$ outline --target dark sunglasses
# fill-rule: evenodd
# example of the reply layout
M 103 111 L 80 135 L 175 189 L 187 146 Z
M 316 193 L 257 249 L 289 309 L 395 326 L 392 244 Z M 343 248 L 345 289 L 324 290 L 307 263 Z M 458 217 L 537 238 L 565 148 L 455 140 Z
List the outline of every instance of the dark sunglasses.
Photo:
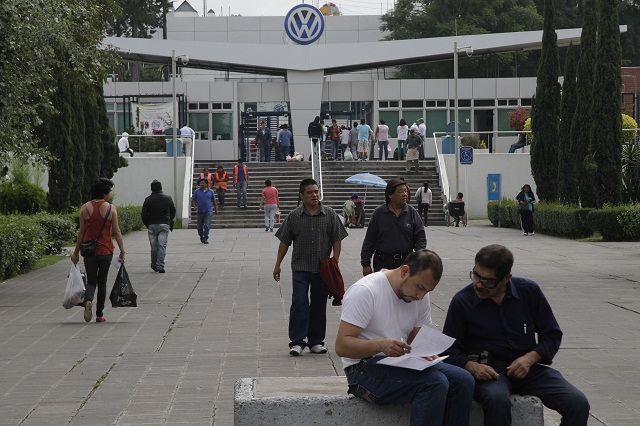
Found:
M 492 278 L 485 278 L 476 273 L 474 268 L 469 273 L 470 278 L 474 284 L 481 283 L 484 288 L 491 289 L 495 289 L 501 280 L 499 280 Z

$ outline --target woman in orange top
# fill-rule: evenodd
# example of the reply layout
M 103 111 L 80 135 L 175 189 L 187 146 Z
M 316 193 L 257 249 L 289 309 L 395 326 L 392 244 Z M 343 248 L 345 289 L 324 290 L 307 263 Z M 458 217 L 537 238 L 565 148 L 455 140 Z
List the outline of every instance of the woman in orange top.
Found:
M 89 323 L 92 318 L 92 304 L 97 286 L 96 322 L 105 322 L 103 314 L 105 305 L 108 273 L 114 251 L 114 245 L 112 239 L 112 232 L 120 249 L 119 260 L 123 265 L 125 261 L 125 254 L 122 236 L 119 226 L 116 207 L 108 202 L 114 184 L 110 179 L 100 178 L 91 188 L 91 200 L 83 205 L 80 210 L 79 231 L 74 251 L 70 260 L 76 265 L 79 260 L 79 252 L 82 242 L 90 240 L 98 240 L 95 255 L 84 258 L 87 279 L 84 305 L 84 320 Z

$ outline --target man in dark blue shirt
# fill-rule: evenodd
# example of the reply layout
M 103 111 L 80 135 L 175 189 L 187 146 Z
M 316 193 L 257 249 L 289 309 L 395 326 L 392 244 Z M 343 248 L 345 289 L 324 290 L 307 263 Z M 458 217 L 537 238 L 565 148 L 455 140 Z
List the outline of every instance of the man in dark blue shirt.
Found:
M 453 296 L 442 332 L 456 339 L 455 344 L 445 353 L 450 356 L 445 362 L 465 368 L 476 378 L 474 397 L 483 404 L 485 425 L 511 425 L 510 393 L 537 396 L 545 406 L 562 414 L 562 425 L 587 425 L 590 407 L 586 396 L 571 384 L 557 371 L 549 367 L 560 346 L 562 333 L 549 304 L 538 285 L 531 280 L 512 276 L 513 254 L 505 246 L 491 245 L 481 249 L 476 255 L 474 267 L 470 273 L 471 283 Z

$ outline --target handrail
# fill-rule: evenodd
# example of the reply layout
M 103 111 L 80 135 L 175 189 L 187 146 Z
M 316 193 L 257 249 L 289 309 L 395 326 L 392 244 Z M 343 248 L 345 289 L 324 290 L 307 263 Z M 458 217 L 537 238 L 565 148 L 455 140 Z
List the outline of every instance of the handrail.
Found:
M 439 152 L 436 135 L 436 132 L 433 132 L 433 137 L 435 149 L 435 155 L 437 160 L 436 164 L 436 168 L 438 172 L 439 176 L 439 182 L 441 189 L 441 197 L 443 201 L 443 205 L 446 207 L 448 205 L 450 189 L 443 154 L 440 154 Z
M 322 157 L 320 149 L 322 143 L 321 138 L 314 144 L 313 140 L 310 137 L 309 141 L 310 145 L 311 156 L 312 174 L 312 178 L 318 183 L 320 200 L 318 201 L 323 201 L 323 193 L 322 170 Z

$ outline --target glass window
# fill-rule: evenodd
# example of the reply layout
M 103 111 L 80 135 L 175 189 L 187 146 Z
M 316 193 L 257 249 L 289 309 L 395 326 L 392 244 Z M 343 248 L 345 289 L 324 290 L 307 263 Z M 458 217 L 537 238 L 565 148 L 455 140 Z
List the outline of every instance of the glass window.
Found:
M 398 108 L 399 106 L 399 101 L 389 101 L 389 107 Z
M 208 139 L 209 125 L 208 117 L 208 113 L 189 113 L 188 115 L 189 125 L 194 131 L 200 134 L 200 139 Z
M 379 108 L 388 108 L 389 104 L 388 106 L 388 101 L 379 101 Z
M 435 107 L 436 105 L 436 101 L 426 101 L 426 107 Z
M 403 108 L 422 108 L 423 106 L 423 100 L 403 100 L 402 102 Z
M 438 100 L 436 103 L 436 105 L 437 107 L 446 108 L 446 100 Z
M 399 121 L 399 111 L 379 111 L 379 119 L 384 120 L 386 125 L 389 126 L 389 137 L 393 138 L 397 138 L 397 128 Z M 375 127 L 373 128 L 374 132 L 375 132 Z
M 470 107 L 471 105 L 471 100 L 467 99 L 458 99 L 458 107 Z M 450 108 L 455 108 L 455 99 L 451 99 L 449 102 L 450 106 Z
M 232 140 L 233 118 L 233 113 L 212 113 L 212 123 L 211 140 Z
M 434 132 L 444 132 L 446 128 L 447 122 L 447 117 L 446 110 L 428 110 L 425 117 L 426 121 L 425 123 L 426 127 L 426 134 L 427 138 L 432 137 Z
M 350 111 L 350 102 L 346 101 L 347 102 L 331 102 L 331 107 L 332 111 Z
M 499 99 L 498 102 L 498 106 L 507 106 L 508 104 L 508 100 L 504 99 Z
M 518 105 L 517 100 L 518 99 L 509 99 L 509 105 L 512 106 L 516 106 Z
M 521 106 L 531 106 L 532 104 L 532 99 L 530 98 L 527 99 L 523 98 L 520 103 Z
M 223 103 L 222 108 L 223 106 L 223 109 L 231 110 L 232 108 L 232 104 L 230 103 Z
M 499 109 L 498 112 L 498 130 L 501 131 L 511 131 L 510 126 L 509 128 L 508 113 L 512 111 L 511 110 L 505 109 Z M 499 133 L 498 135 L 499 137 L 508 136 L 513 136 L 516 134 L 503 133 Z
M 478 99 L 474 100 L 474 106 L 478 107 L 482 107 L 495 106 L 495 100 L 491 99 L 492 100 L 486 99 Z
M 423 118 L 423 113 L 422 109 L 417 111 L 403 111 L 401 117 L 402 118 L 404 118 L 408 126 L 410 126 L 418 120 L 418 118 Z
M 188 109 L 191 110 L 197 110 L 198 108 L 198 104 L 196 103 L 188 103 Z

